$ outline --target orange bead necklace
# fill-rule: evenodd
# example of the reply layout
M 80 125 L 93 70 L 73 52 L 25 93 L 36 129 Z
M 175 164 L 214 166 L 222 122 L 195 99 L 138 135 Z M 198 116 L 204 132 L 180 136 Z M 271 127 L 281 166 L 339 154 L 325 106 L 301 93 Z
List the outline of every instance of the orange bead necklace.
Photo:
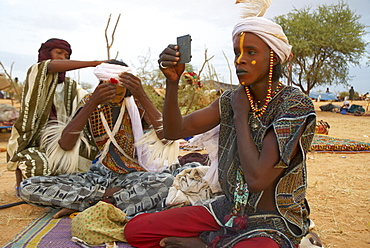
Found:
M 271 48 L 270 50 L 270 55 L 269 74 L 269 81 L 266 98 L 264 100 L 254 102 L 252 94 L 251 96 L 250 90 L 248 86 L 245 86 L 245 89 L 250 105 L 253 115 L 258 118 L 262 116 L 265 112 L 269 103 L 272 98 L 273 95 L 272 90 L 272 85 L 273 65 L 273 52 Z M 263 101 L 266 103 L 260 108 L 258 108 L 258 103 L 262 102 Z M 282 83 L 280 81 L 277 87 L 277 91 L 281 87 Z

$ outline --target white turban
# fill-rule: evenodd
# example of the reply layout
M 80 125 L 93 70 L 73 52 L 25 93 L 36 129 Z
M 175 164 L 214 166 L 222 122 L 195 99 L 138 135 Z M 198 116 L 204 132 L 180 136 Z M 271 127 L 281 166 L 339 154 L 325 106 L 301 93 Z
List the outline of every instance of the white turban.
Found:
M 119 75 L 123 72 L 133 73 L 132 69 L 126 66 L 119 65 L 115 64 L 105 63 L 101 63 L 101 64 L 95 67 L 94 72 L 95 76 L 100 80 L 103 81 L 107 81 L 111 78 L 119 79 Z
M 286 36 L 283 31 L 281 26 L 263 17 L 249 17 L 242 20 L 234 26 L 232 35 L 233 39 L 242 32 L 249 32 L 254 34 L 260 37 L 280 58 L 282 63 L 286 62 L 290 55 L 291 51 L 291 47 Z

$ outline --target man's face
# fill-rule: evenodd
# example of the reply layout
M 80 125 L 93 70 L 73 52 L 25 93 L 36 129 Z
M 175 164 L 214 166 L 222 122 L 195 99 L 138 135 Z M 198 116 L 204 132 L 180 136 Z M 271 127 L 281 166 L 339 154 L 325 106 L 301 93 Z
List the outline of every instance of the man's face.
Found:
M 237 70 L 237 75 L 240 83 L 244 82 L 244 85 L 250 85 L 260 81 L 265 80 L 268 74 L 269 69 L 270 57 L 270 49 L 266 43 L 260 38 L 256 35 L 252 33 L 246 33 L 237 36 L 234 40 L 235 66 Z
M 126 94 L 126 90 L 127 90 L 126 88 L 122 86 L 120 82 L 116 83 L 113 84 L 116 86 L 116 90 L 115 97 L 110 100 L 109 102 L 113 103 L 117 103 L 116 104 L 121 102 L 125 96 Z M 108 81 L 104 81 L 104 83 L 113 83 L 109 81 Z
M 70 58 L 70 54 L 64 49 L 58 48 L 54 48 L 50 51 L 51 57 L 54 60 L 68 60 Z

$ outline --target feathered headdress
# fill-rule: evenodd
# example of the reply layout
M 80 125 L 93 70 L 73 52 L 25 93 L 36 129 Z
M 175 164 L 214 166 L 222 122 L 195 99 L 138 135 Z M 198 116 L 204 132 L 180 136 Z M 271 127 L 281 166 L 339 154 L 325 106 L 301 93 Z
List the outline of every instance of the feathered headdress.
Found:
M 268 9 L 272 2 L 272 0 L 236 0 L 235 4 L 240 4 L 241 8 L 241 16 L 242 18 L 253 17 L 262 17 L 265 13 L 267 9 Z

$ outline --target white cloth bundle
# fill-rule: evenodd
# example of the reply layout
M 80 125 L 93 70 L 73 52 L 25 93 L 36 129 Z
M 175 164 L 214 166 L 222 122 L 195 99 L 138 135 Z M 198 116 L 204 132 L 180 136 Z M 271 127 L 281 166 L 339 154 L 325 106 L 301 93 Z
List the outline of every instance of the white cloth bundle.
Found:
M 205 175 L 209 169 L 209 166 L 200 166 L 198 167 L 185 169 L 176 176 L 172 187 L 170 187 L 168 195 L 166 199 L 166 205 L 169 206 L 177 205 L 182 203 L 194 205 L 202 204 L 211 199 L 212 192 L 207 182 L 203 179 Z
M 204 146 L 208 153 L 211 163 L 210 167 L 207 171 L 203 178 L 209 185 L 213 193 L 221 192 L 222 190 L 219 183 L 218 178 L 218 145 L 219 131 L 220 127 L 218 124 L 216 127 L 204 133 L 200 134 L 189 140 L 190 145 L 200 146 Z

